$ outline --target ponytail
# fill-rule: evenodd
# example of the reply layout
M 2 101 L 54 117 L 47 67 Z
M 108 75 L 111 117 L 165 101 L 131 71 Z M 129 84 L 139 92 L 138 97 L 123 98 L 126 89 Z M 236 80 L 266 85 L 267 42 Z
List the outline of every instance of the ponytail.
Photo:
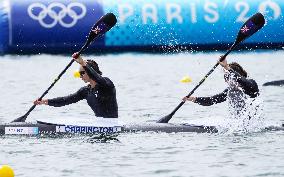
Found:
M 237 63 L 235 62 L 233 62 L 229 64 L 229 67 L 233 70 L 238 73 L 242 76 L 246 78 L 247 78 L 247 72 L 241 67 L 243 66 L 241 66 Z

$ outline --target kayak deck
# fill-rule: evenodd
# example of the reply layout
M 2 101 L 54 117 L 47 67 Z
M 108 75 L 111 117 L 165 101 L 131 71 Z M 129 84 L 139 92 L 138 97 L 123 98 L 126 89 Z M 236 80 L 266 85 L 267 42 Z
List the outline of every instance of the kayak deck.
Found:
M 164 132 L 168 133 L 181 132 L 187 132 L 206 133 L 217 133 L 218 131 L 216 127 L 214 126 L 192 125 L 194 124 L 183 124 L 163 123 L 143 123 L 141 124 L 128 124 L 123 127 L 123 130 L 127 132 L 136 131 L 140 131 L 145 132 L 149 131 L 158 132 Z
M 263 86 L 284 86 L 284 80 L 279 80 L 275 81 L 272 81 L 264 83 Z
M 164 132 L 168 133 L 177 132 L 186 132 L 209 133 L 215 133 L 219 131 L 213 126 L 205 126 L 185 124 L 158 123 L 129 124 L 120 126 L 78 126 L 70 125 L 56 124 L 40 122 L 35 123 L 19 122 L 14 122 L 12 123 L 8 123 L 0 125 L 0 135 L 27 135 L 50 134 L 81 134 L 106 133 L 129 132 L 135 132 L 140 131 L 144 132 L 148 131 L 157 132 Z
M 105 133 L 107 134 L 125 132 L 140 132 L 138 131 L 147 132 L 161 132 L 170 133 L 185 132 L 208 133 L 217 133 L 218 129 L 214 126 L 207 126 L 190 124 L 158 123 L 148 123 L 132 124 L 128 124 L 120 126 L 114 125 L 116 126 L 88 126 L 84 125 L 79 126 L 71 125 L 56 124 L 40 122 L 33 123 L 23 122 L 14 122 L 12 123 L 0 124 L 0 135 L 31 135 L 54 134 L 96 134 Z M 269 126 L 265 128 L 265 130 L 272 131 L 284 131 L 284 125 L 279 126 Z

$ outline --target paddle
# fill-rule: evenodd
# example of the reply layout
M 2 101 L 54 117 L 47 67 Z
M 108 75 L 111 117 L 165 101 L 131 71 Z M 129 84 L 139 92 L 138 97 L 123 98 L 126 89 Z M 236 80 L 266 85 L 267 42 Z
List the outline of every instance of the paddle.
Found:
M 90 31 L 86 41 L 85 43 L 79 51 L 78 53 L 78 57 L 95 39 L 104 34 L 108 31 L 116 24 L 117 20 L 114 14 L 112 13 L 107 13 L 107 14 L 101 17 L 94 25 Z M 40 100 L 42 99 L 55 84 L 61 77 L 72 64 L 75 60 L 71 60 L 70 62 L 65 68 L 54 81 L 49 87 L 41 96 L 39 99 Z M 30 113 L 36 106 L 37 105 L 33 105 L 27 112 L 26 114 L 12 121 L 13 122 L 25 122 L 25 121 L 27 117 Z
M 262 14 L 261 13 L 257 13 L 254 15 L 245 22 L 241 28 L 234 43 L 225 54 L 226 55 L 221 56 L 220 61 L 223 61 L 230 52 L 239 44 L 246 39 L 251 36 L 264 26 L 265 20 Z M 156 122 L 159 123 L 168 123 L 168 122 L 176 112 L 185 102 L 186 101 L 182 101 L 169 115 L 163 117 Z M 216 63 L 214 66 L 205 76 L 199 83 L 187 96 L 188 97 L 192 95 L 195 91 L 206 79 L 215 69 L 219 64 L 220 63 Z

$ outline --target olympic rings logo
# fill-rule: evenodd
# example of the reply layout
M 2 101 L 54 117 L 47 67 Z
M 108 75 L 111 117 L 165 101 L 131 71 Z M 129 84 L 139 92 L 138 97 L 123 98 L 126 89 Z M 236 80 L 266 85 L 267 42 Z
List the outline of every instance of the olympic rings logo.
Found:
M 73 2 L 69 4 L 66 7 L 64 4 L 57 2 L 53 2 L 55 3 L 52 3 L 47 6 L 41 3 L 34 3 L 30 5 L 29 6 L 27 10 L 28 13 L 31 18 L 35 20 L 39 21 L 40 25 L 46 28 L 51 28 L 57 25 L 57 23 L 66 28 L 70 28 L 74 26 L 77 22 L 77 21 L 85 16 L 87 11 L 85 5 L 82 4 L 77 2 Z M 75 9 L 80 8 L 80 12 L 76 12 Z

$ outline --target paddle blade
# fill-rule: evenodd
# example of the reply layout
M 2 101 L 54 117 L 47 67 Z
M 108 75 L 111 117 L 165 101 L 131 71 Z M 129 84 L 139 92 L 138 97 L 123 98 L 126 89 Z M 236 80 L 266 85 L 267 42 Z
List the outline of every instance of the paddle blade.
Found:
M 90 31 L 86 42 L 79 52 L 79 54 L 84 50 L 90 45 L 92 41 L 98 37 L 103 35 L 113 27 L 117 22 L 116 16 L 112 13 L 107 13 L 107 14 L 101 17 L 92 28 L 91 31 Z
M 22 116 L 12 121 L 13 122 L 25 122 L 25 121 L 27 117 L 25 114 L 24 116 Z
M 168 123 L 171 118 L 172 118 L 173 114 L 169 114 L 169 115 L 163 117 L 157 121 L 155 122 L 158 123 Z
M 237 44 L 240 43 L 247 38 L 248 38 L 258 31 L 259 30 L 264 26 L 265 22 L 264 16 L 260 13 L 257 13 L 254 15 L 245 22 L 241 28 L 239 32 L 235 43 Z

